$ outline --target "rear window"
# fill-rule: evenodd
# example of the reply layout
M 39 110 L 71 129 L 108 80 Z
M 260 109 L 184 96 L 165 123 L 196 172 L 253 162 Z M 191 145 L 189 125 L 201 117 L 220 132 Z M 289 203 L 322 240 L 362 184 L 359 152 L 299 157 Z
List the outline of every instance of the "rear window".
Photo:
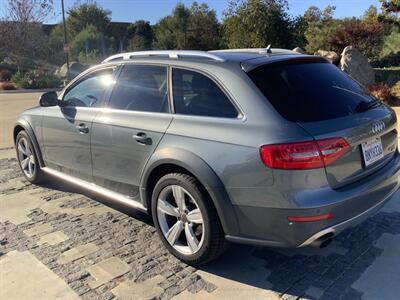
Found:
M 253 81 L 263 93 L 269 101 L 280 114 L 289 121 L 298 122 L 308 122 L 319 121 L 347 116 L 355 113 L 356 106 L 362 101 L 370 101 L 373 99 L 366 90 L 356 82 L 352 80 L 335 66 L 326 62 L 301 62 L 297 61 L 293 62 L 288 61 L 283 63 L 269 64 L 261 66 L 247 73 Z

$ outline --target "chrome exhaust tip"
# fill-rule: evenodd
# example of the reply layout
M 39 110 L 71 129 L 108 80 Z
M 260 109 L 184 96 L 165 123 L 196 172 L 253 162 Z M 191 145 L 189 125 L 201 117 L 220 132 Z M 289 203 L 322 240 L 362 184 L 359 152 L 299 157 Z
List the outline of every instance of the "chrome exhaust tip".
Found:
M 326 247 L 332 242 L 334 234 L 333 235 L 333 231 L 322 236 L 311 243 L 310 246 L 317 248 L 324 248 Z

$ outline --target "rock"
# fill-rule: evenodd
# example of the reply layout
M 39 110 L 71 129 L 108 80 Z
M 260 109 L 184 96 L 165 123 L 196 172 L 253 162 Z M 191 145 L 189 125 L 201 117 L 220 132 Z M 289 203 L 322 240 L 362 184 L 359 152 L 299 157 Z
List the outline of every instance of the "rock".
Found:
M 347 46 L 343 51 L 341 55 L 341 59 L 339 65 L 340 69 L 348 74 L 354 79 L 363 85 L 367 86 L 375 82 L 375 76 L 374 71 L 367 59 L 360 51 L 352 46 Z
M 297 47 L 292 50 L 293 51 L 301 54 L 305 54 L 305 52 L 302 48 L 298 47 Z
M 338 65 L 340 59 L 339 55 L 335 52 L 334 51 L 319 50 L 313 54 L 319 56 L 320 56 L 326 59 L 331 63 L 337 65 Z
M 81 64 L 78 62 L 70 62 L 69 65 L 69 73 L 67 70 L 67 65 L 65 64 L 55 71 L 55 75 L 57 75 L 61 77 L 66 78 L 70 80 L 74 78 L 87 68 L 86 66 Z

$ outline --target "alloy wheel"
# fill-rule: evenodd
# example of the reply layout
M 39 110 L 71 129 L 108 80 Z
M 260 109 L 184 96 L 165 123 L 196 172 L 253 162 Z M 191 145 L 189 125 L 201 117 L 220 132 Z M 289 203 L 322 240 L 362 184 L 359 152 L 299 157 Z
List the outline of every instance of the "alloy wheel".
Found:
M 160 192 L 157 203 L 157 213 L 158 221 L 164 236 L 171 246 L 179 252 L 185 255 L 191 255 L 197 252 L 201 247 L 204 241 L 204 223 L 202 214 L 196 201 L 190 194 L 189 192 L 179 185 L 169 185 Z
M 25 137 L 21 137 L 23 138 L 20 138 L 17 145 L 19 162 L 24 173 L 28 178 L 32 178 L 35 174 L 36 164 L 34 155 L 30 145 Z

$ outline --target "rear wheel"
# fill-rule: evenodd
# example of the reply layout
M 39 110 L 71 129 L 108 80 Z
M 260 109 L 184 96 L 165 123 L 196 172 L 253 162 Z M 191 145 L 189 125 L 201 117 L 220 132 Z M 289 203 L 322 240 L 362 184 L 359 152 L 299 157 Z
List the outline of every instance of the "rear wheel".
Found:
M 37 183 L 44 180 L 44 174 L 41 170 L 38 162 L 38 158 L 35 152 L 31 141 L 28 135 L 25 131 L 20 131 L 17 136 L 16 141 L 16 146 L 17 156 L 19 163 L 21 169 L 25 178 L 32 183 Z
M 199 182 L 194 178 L 186 174 L 174 173 L 163 176 L 157 183 L 154 189 L 152 199 L 152 214 L 155 225 L 162 241 L 169 251 L 178 258 L 187 263 L 197 265 L 206 263 L 214 259 L 223 253 L 226 245 L 223 230 L 216 212 L 208 196 L 202 190 Z

